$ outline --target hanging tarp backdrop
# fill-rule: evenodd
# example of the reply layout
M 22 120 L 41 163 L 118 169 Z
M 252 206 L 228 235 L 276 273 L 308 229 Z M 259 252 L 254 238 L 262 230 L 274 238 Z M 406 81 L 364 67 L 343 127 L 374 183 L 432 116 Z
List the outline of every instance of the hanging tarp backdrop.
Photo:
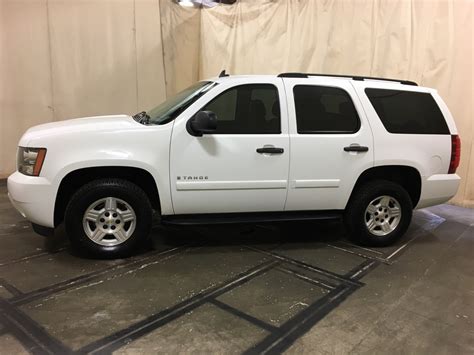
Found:
M 0 175 L 5 176 L 14 170 L 16 145 L 21 134 L 31 125 L 79 116 L 118 113 L 132 113 L 152 107 L 168 96 L 197 80 L 214 76 L 223 68 L 234 74 L 274 74 L 286 71 L 296 71 L 393 77 L 408 79 L 439 90 L 454 115 L 462 140 L 462 161 L 458 172 L 463 178 L 461 188 L 452 202 L 464 206 L 474 207 L 473 33 L 473 0 L 239 0 L 232 6 L 222 5 L 209 9 L 184 8 L 168 0 L 0 0 L 0 91 L 1 116 Z

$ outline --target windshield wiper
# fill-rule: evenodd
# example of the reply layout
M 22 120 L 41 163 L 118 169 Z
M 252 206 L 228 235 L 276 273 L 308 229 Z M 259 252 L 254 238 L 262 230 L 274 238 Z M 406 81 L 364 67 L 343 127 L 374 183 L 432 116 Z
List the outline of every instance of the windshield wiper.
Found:
M 143 111 L 138 113 L 133 116 L 133 119 L 139 123 L 146 125 L 149 124 L 150 118 L 150 116 L 145 112 L 147 111 Z

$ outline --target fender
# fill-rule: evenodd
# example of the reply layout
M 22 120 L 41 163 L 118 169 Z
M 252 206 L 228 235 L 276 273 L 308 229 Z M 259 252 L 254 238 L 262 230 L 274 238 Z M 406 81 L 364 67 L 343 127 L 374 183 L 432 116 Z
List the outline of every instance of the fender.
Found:
M 57 198 L 58 191 L 62 181 L 69 175 L 79 170 L 93 168 L 98 168 L 111 167 L 118 168 L 123 167 L 140 169 L 150 174 L 154 181 L 158 194 L 161 209 L 161 213 L 165 215 L 174 213 L 170 202 L 170 198 L 166 199 L 167 193 L 169 190 L 168 177 L 161 174 L 152 166 L 143 162 L 126 160 L 108 160 L 104 162 L 104 160 L 96 161 L 98 160 L 90 160 L 70 164 L 61 169 L 55 177 L 52 183 L 54 190 L 54 197 Z

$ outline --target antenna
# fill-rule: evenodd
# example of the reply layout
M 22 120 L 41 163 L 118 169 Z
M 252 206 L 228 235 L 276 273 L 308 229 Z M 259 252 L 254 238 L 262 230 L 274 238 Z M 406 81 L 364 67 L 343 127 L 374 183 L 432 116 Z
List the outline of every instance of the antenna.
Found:
M 230 74 L 226 74 L 226 70 L 225 69 L 221 71 L 219 75 L 219 78 L 224 77 L 228 77 L 229 75 Z

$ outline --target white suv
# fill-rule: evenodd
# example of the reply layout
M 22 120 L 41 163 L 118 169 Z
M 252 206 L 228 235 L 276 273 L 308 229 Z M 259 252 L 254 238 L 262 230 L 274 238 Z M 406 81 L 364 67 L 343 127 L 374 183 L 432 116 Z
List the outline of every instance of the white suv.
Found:
M 204 224 L 344 218 L 351 238 L 359 243 L 380 246 L 391 244 L 405 232 L 410 222 L 413 208 L 421 208 L 445 202 L 455 195 L 461 179 L 455 173 L 460 157 L 460 142 L 454 121 L 446 105 L 435 90 L 418 86 L 412 82 L 379 78 L 291 73 L 274 76 L 229 76 L 224 72 L 217 78 L 198 82 L 145 114 L 83 118 L 45 124 L 28 129 L 19 142 L 17 171 L 8 178 L 9 196 L 15 207 L 31 222 L 38 233 L 48 234 L 63 221 L 73 246 L 100 256 L 121 256 L 129 254 L 149 235 L 154 210 L 163 224 Z

